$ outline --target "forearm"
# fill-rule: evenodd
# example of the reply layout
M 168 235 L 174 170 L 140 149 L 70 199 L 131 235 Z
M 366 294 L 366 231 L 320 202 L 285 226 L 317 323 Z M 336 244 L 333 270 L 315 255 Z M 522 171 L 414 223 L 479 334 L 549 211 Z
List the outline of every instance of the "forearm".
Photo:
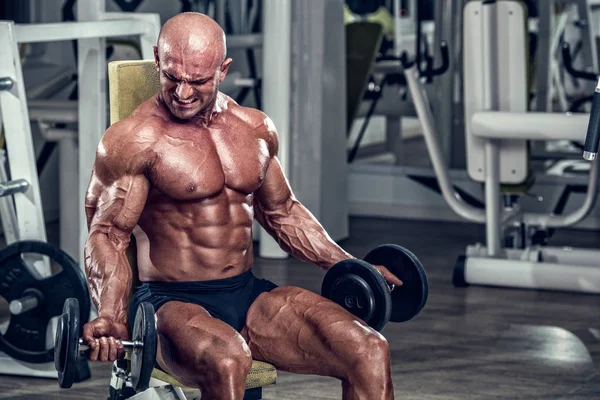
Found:
M 132 272 L 125 252 L 128 242 L 109 238 L 109 235 L 103 232 L 94 232 L 89 235 L 85 248 L 85 267 L 91 298 L 98 311 L 99 316 L 109 318 L 127 325 L 129 297 L 132 283 Z
M 333 241 L 311 212 L 295 199 L 290 199 L 286 204 L 275 210 L 265 210 L 258 206 L 256 218 L 269 234 L 275 238 L 282 249 L 300 260 L 318 265 L 323 268 L 327 269 L 343 259 L 355 258 L 345 251 Z

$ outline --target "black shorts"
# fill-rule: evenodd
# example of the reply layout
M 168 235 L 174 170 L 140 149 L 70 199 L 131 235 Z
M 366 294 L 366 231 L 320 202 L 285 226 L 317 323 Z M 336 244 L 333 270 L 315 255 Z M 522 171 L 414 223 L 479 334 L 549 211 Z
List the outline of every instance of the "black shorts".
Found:
M 219 319 L 231 326 L 239 333 L 244 327 L 248 310 L 251 305 L 261 293 L 273 290 L 278 286 L 268 280 L 256 278 L 250 270 L 234 277 L 216 280 L 192 282 L 146 282 L 137 287 L 134 294 L 130 305 L 129 320 L 130 329 L 132 328 L 137 308 L 141 302 L 149 302 L 154 305 L 155 312 L 163 305 L 170 301 L 177 301 L 196 304 L 205 308 L 212 317 Z

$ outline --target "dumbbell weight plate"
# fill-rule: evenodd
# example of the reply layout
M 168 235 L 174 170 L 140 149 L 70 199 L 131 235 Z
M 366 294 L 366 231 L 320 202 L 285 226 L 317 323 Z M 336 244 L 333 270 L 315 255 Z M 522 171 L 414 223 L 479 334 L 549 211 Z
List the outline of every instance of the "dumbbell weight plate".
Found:
M 390 321 L 395 322 L 404 322 L 410 320 L 420 312 L 425 305 L 428 297 L 428 282 L 426 272 L 417 257 L 410 251 L 400 246 L 392 244 L 388 244 L 379 246 L 367 254 L 364 260 L 369 263 L 375 265 L 382 265 L 401 280 L 403 281 L 403 285 L 394 289 L 391 294 L 392 306 Z
M 137 347 L 132 350 L 130 355 L 131 361 L 131 373 L 132 383 L 136 391 L 140 392 L 148 389 L 156 358 L 157 346 L 157 332 L 154 308 L 151 303 L 141 303 L 137 310 L 133 328 L 132 341 L 143 341 L 143 348 Z
M 382 330 L 389 321 L 391 312 L 391 299 L 388 286 L 380 273 L 371 265 L 361 260 L 355 259 L 348 259 L 337 263 L 329 269 L 323 280 L 321 291 L 322 296 L 331 300 L 340 305 L 354 315 L 361 319 L 370 326 L 378 331 Z
M 73 384 L 76 376 L 77 368 L 77 360 L 79 353 L 79 340 L 80 324 L 79 301 L 74 298 L 70 298 L 65 301 L 63 308 L 63 313 L 59 318 L 55 338 L 54 359 L 55 367 L 58 372 L 58 379 L 60 388 L 70 388 Z
M 331 300 L 339 304 L 343 303 L 345 308 L 364 321 L 371 321 L 376 311 L 376 302 L 374 293 L 367 282 L 359 276 L 354 274 L 345 274 L 335 281 L 331 289 Z

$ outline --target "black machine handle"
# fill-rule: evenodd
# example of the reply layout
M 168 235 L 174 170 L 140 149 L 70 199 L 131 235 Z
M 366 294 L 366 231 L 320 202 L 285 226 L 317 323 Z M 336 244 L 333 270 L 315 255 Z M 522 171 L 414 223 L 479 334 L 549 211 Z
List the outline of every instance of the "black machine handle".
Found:
M 422 75 L 426 78 L 428 83 L 432 82 L 433 77 L 441 75 L 447 71 L 449 67 L 449 51 L 448 46 L 446 41 L 440 41 L 440 48 L 442 59 L 442 65 L 436 68 L 433 67 L 434 61 L 432 57 L 427 54 L 426 59 L 426 67 L 424 71 L 422 71 Z
M 583 158 L 590 161 L 595 160 L 597 155 L 600 141 L 600 80 L 599 80 L 593 96 L 592 105 L 585 143 L 584 147 Z
M 422 40 L 422 24 L 423 18 L 421 17 L 423 10 L 420 8 L 429 6 L 426 2 L 418 2 L 415 11 L 414 9 L 416 24 L 416 47 L 415 52 L 417 69 L 418 69 L 420 77 L 425 78 L 426 83 L 431 83 L 434 77 L 445 73 L 449 67 L 449 55 L 447 42 L 443 41 L 440 42 L 440 47 L 442 59 L 442 64 L 439 68 L 434 68 L 434 57 L 429 52 L 427 40 Z M 421 42 L 423 42 L 425 48 L 423 52 L 421 50 Z M 423 59 L 425 62 L 425 66 L 422 65 Z
M 592 104 L 586 138 L 583 150 L 583 158 L 589 161 L 592 161 L 596 159 L 600 142 L 600 81 L 599 79 L 596 88 L 592 97 Z M 562 55 L 565 68 L 573 77 L 588 80 L 595 81 L 598 79 L 598 75 L 590 72 L 577 70 L 573 68 L 569 43 L 562 43 Z
M 565 68 L 573 77 L 593 81 L 594 81 L 599 77 L 595 74 L 590 72 L 578 70 L 575 69 L 572 64 L 572 58 L 570 50 L 570 44 L 565 42 L 562 45 L 562 53 L 563 61 Z
M 420 68 L 419 58 L 412 59 L 408 56 L 407 52 L 403 52 L 400 57 L 388 56 L 382 56 L 377 59 L 382 60 L 399 60 L 402 64 L 403 68 L 407 69 L 416 64 L 419 71 L 419 76 L 427 79 L 430 84 L 433 77 L 441 75 L 447 71 L 449 67 L 449 49 L 446 41 L 440 41 L 440 50 L 442 57 L 442 65 L 436 68 L 433 67 L 433 57 L 426 52 L 424 56 L 426 65 L 424 69 Z

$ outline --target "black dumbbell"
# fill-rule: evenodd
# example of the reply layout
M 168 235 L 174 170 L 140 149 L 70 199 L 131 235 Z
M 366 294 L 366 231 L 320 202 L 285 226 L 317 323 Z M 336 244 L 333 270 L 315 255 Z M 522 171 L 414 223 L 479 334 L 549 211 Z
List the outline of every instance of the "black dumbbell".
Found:
M 415 255 L 401 246 L 388 244 L 380 246 L 368 253 L 364 260 L 352 259 L 340 261 L 329 269 L 322 283 L 321 295 L 337 303 L 376 330 L 381 331 L 389 321 L 396 322 L 402 322 L 410 320 L 420 312 L 426 303 L 428 295 L 428 282 L 425 270 Z M 391 287 L 373 265 L 381 265 L 385 267 L 402 281 L 403 285 L 399 287 Z
M 119 340 L 129 354 L 131 363 L 131 378 L 134 389 L 139 392 L 148 388 L 156 357 L 157 345 L 157 334 L 154 307 L 149 303 L 141 303 L 138 307 L 136 314 L 131 341 Z M 82 328 L 80 323 L 79 304 L 78 299 L 70 298 L 65 301 L 62 314 L 59 319 L 55 340 L 55 352 L 54 357 L 55 367 L 58 372 L 59 384 L 60 388 L 70 388 L 73 384 L 76 373 L 76 368 L 80 354 L 88 349 L 80 337 Z

